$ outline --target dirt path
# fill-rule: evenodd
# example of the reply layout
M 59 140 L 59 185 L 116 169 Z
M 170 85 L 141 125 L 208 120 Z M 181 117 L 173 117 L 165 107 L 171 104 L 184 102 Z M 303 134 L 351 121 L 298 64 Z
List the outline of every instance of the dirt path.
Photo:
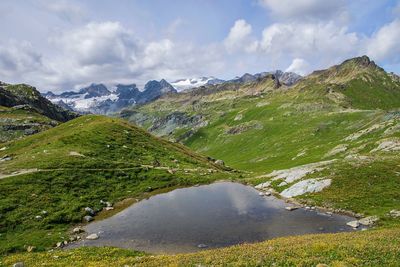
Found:
M 55 169 L 25 169 L 12 172 L 14 173 L 8 174 L 4 174 L 0 173 L 0 179 L 22 175 L 31 173 L 40 172 L 64 171 L 72 171 L 77 169 L 75 168 L 57 168 Z M 79 168 L 79 170 L 90 171 L 125 171 L 139 169 L 146 168 L 150 169 L 165 170 L 167 171 L 174 168 L 164 167 L 156 167 L 149 165 L 140 165 L 142 166 L 123 168 Z M 207 171 L 213 169 L 191 169 L 187 168 L 189 169 L 177 169 L 186 172 Z

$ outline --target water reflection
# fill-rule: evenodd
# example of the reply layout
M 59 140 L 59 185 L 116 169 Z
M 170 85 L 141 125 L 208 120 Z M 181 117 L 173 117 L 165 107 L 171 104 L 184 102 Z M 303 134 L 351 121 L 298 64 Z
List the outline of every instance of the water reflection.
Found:
M 81 246 L 112 246 L 128 248 L 156 253 L 171 253 L 196 251 L 206 247 L 210 248 L 227 246 L 240 243 L 261 241 L 275 237 L 311 233 L 347 231 L 352 230 L 345 224 L 353 218 L 338 215 L 326 216 L 310 211 L 306 211 L 301 209 L 290 212 L 285 210 L 286 202 L 272 197 L 260 197 L 254 188 L 240 184 L 228 182 L 221 182 L 214 184 L 175 190 L 171 192 L 154 196 L 135 204 L 110 218 L 89 224 L 86 228 L 87 233 L 99 233 L 100 238 L 96 240 L 87 240 L 71 245 L 72 247 Z

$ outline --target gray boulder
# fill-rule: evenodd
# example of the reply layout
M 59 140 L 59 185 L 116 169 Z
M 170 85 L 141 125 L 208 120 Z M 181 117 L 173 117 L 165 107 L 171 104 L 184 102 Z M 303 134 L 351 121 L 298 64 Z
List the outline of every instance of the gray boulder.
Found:
M 86 223 L 87 222 L 93 221 L 93 217 L 89 215 L 85 216 L 84 215 L 83 219 Z

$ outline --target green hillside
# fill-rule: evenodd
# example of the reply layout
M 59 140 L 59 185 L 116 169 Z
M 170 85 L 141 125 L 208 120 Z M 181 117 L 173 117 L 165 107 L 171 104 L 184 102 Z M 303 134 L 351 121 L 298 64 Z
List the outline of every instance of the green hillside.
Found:
M 59 126 L 23 139 L 6 143 L 0 153 L 0 194 L 0 253 L 26 250 L 26 246 L 35 246 L 37 250 L 52 247 L 55 243 L 69 238 L 68 228 L 83 221 L 85 207 L 90 207 L 96 211 L 101 211 L 103 207 L 99 200 L 104 200 L 114 203 L 133 197 L 138 198 L 153 194 L 159 190 L 201 183 L 207 183 L 217 179 L 228 178 L 223 166 L 218 165 L 204 157 L 190 151 L 181 145 L 172 143 L 152 136 L 144 131 L 124 121 L 100 116 L 83 116 Z M 133 200 L 116 205 L 116 210 L 107 212 L 111 214 Z M 108 216 L 106 212 L 102 212 L 100 216 Z

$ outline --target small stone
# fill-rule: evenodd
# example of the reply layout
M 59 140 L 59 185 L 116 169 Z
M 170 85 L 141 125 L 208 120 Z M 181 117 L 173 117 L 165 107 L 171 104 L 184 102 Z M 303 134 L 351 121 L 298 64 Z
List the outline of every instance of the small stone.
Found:
M 370 217 L 366 217 L 359 220 L 359 223 L 365 226 L 370 226 L 377 222 L 379 219 L 379 217 L 375 216 L 368 216 Z
M 284 208 L 289 211 L 293 211 L 299 208 L 297 207 L 292 206 L 288 206 Z
M 78 234 L 84 232 L 84 229 L 81 227 L 77 227 L 73 229 L 73 233 L 76 234 Z
M 57 242 L 56 245 L 57 248 L 62 248 L 63 247 L 63 243 L 61 242 Z
M 332 216 L 333 214 L 333 213 L 329 211 L 325 213 L 327 214 L 325 215 Z
M 265 194 L 263 192 L 259 192 L 259 196 L 264 196 Z
M 262 189 L 270 187 L 271 183 L 272 182 L 269 181 L 262 183 L 255 186 L 256 189 Z
M 41 214 L 46 215 L 48 215 L 48 212 L 45 210 L 44 209 L 41 213 Z
M 356 221 L 351 221 L 347 223 L 347 225 L 353 228 L 358 228 L 360 225 L 359 221 L 355 220 Z
M 92 208 L 88 207 L 84 207 L 86 208 L 84 209 L 88 214 L 93 215 L 95 214 L 95 212 Z
M 13 267 L 24 267 L 25 266 L 23 262 L 18 262 L 14 264 L 13 263 Z
M 398 210 L 391 210 L 389 213 L 390 216 L 394 218 L 400 218 L 400 211 Z
M 11 156 L 5 155 L 4 157 L 0 158 L 0 162 L 9 161 L 13 159 Z
M 104 210 L 108 211 L 113 210 L 114 210 L 114 207 L 104 207 Z
M 266 196 L 271 196 L 272 193 L 269 191 L 268 191 L 263 194 Z
M 278 185 L 279 187 L 286 186 L 288 183 L 285 181 L 282 182 Z
M 67 245 L 68 243 L 68 241 L 66 239 L 64 242 L 63 240 L 63 245 Z
M 111 202 L 107 202 L 105 203 L 107 207 L 112 207 L 113 206 Z
M 215 161 L 215 164 L 219 165 L 224 166 L 225 164 L 223 160 L 222 160 L 219 159 Z
M 86 216 L 85 217 L 84 215 L 83 220 L 87 222 L 93 221 L 93 217 L 88 215 Z
M 27 248 L 27 252 L 32 252 L 37 248 L 34 246 L 28 246 Z
M 35 217 L 36 220 L 41 220 L 42 218 L 42 216 L 38 215 L 36 216 Z
M 95 233 L 93 234 L 91 234 L 86 237 L 87 240 L 95 240 L 99 238 L 99 236 Z
M 305 206 L 304 209 L 307 210 L 311 210 L 311 207 L 307 206 Z
M 205 248 L 209 247 L 205 244 L 200 244 L 196 247 L 204 249 L 202 248 Z

